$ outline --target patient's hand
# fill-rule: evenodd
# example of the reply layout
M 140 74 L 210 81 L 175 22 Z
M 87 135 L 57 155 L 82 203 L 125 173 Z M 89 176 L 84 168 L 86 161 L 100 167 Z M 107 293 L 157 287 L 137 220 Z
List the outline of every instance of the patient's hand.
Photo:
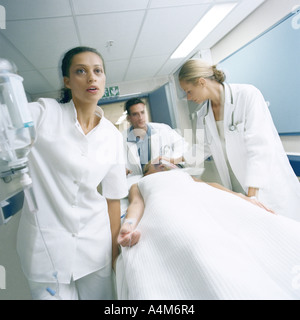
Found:
M 121 246 L 126 247 L 130 247 L 138 243 L 139 239 L 140 239 L 141 233 L 139 230 L 133 230 L 133 228 L 132 224 L 126 222 L 126 219 L 120 230 L 118 238 L 118 242 Z

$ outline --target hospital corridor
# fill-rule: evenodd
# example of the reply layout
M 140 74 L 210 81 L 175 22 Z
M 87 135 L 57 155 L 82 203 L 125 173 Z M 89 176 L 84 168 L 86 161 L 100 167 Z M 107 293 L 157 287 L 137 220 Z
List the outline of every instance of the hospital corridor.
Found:
M 0 300 L 135 300 L 156 301 L 245 300 L 300 300 L 300 21 L 300 0 L 0 0 Z

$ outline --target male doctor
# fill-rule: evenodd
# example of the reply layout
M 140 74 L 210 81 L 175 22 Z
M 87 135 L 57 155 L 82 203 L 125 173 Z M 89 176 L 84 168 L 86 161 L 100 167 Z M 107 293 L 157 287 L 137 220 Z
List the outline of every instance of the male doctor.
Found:
M 127 173 L 127 177 L 136 177 L 135 182 L 143 175 L 143 168 L 150 160 L 158 162 L 160 157 L 164 157 L 177 164 L 184 161 L 183 156 L 184 152 L 187 148 L 187 145 L 183 137 L 168 125 L 160 123 L 147 122 L 147 113 L 145 104 L 140 98 L 132 98 L 126 102 L 124 108 L 127 112 L 127 119 L 131 125 L 126 131 L 124 135 L 127 166 L 126 164 Z

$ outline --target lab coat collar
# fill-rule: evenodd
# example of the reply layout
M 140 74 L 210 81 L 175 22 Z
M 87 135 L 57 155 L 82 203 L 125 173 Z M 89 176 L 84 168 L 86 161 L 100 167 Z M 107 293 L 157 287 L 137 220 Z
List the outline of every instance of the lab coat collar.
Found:
M 77 117 L 77 111 L 74 103 L 73 100 L 70 100 L 69 105 L 69 107 L 70 105 L 73 113 L 73 117 L 74 123 L 77 123 L 78 122 Z M 97 106 L 95 110 L 95 114 L 101 119 L 104 117 L 104 113 L 103 109 L 99 106 Z
M 225 98 L 225 102 L 227 102 L 231 104 L 231 100 L 233 100 L 232 93 L 233 95 L 232 89 L 229 84 L 225 83 L 224 84 Z
M 158 133 L 158 130 L 155 128 L 154 127 L 151 123 L 148 123 L 147 125 L 149 129 L 150 130 L 152 135 Z
M 75 127 L 86 137 L 90 136 L 95 130 L 99 130 L 99 128 L 103 126 L 103 121 L 100 120 L 102 119 L 104 119 L 104 112 L 102 108 L 98 106 L 96 107 L 95 111 L 95 115 L 97 115 L 100 119 L 98 125 L 94 128 L 87 134 L 84 133 L 80 124 L 77 117 L 77 111 L 74 103 L 71 99 L 68 105 L 69 108 L 67 109 L 71 111 L 67 111 L 71 113 L 72 113 L 71 120 L 73 117 L 73 122 Z
M 211 133 L 215 137 L 217 137 L 218 133 L 216 124 L 213 112 L 211 105 L 211 101 L 208 101 L 207 104 L 207 111 L 205 117 L 205 121 L 208 128 Z

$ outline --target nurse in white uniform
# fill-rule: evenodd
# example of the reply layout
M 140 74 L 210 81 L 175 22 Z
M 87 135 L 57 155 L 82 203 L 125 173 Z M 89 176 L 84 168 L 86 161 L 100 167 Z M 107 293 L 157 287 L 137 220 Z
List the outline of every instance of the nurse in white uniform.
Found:
M 23 270 L 29 282 L 33 299 L 115 299 L 111 264 L 118 254 L 117 236 L 120 228 L 120 199 L 127 195 L 127 188 L 122 135 L 104 116 L 102 109 L 96 105 L 104 93 L 106 76 L 103 59 L 97 51 L 91 48 L 79 47 L 67 52 L 62 63 L 62 72 L 64 77 L 65 89 L 61 104 L 53 99 L 42 99 L 29 105 L 37 131 L 36 140 L 29 156 L 29 163 L 38 210 L 35 214 L 29 210 L 29 205 L 25 202 L 19 226 L 17 247 Z M 101 182 L 102 194 L 97 191 L 97 187 Z
M 200 59 L 193 59 L 186 62 L 182 67 L 179 74 L 180 85 L 187 95 L 187 99 L 199 104 L 205 103 L 198 113 L 197 128 L 205 131 L 205 158 L 212 156 L 214 160 L 223 185 L 227 188 L 237 192 L 241 192 L 252 198 L 254 202 L 258 200 L 276 213 L 300 221 L 300 184 L 290 164 L 281 142 L 265 100 L 260 91 L 252 85 L 242 84 L 225 84 L 225 75 L 222 71 Z

